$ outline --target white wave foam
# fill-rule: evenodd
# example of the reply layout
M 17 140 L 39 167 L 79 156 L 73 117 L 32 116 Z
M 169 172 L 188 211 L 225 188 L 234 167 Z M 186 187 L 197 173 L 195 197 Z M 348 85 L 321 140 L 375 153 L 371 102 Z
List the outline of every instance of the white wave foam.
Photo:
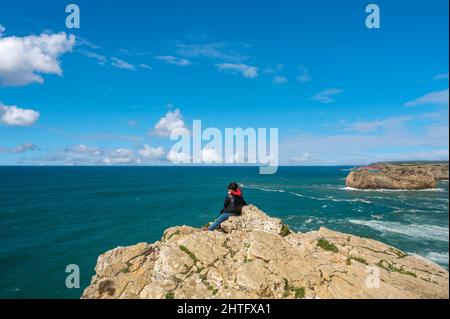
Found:
M 429 259 L 439 264 L 448 264 L 449 262 L 449 253 L 430 252 L 425 255 L 425 258 Z
M 306 198 L 314 200 L 323 201 L 345 202 L 360 202 L 368 204 L 372 203 L 371 202 L 367 200 L 363 199 L 355 198 L 357 199 L 344 199 L 334 198 L 333 196 L 329 196 L 325 198 L 321 197 L 317 197 L 304 195 L 296 192 L 289 191 L 278 189 L 272 189 L 254 186 L 249 185 L 245 188 L 250 189 L 254 189 L 267 192 L 273 192 L 286 193 L 299 197 Z
M 392 222 L 372 220 L 358 220 L 350 219 L 349 222 L 353 224 L 361 225 L 366 226 L 375 230 L 382 232 L 386 232 L 395 233 L 411 237 L 430 239 L 440 241 L 449 241 L 449 228 L 440 226 L 423 224 L 403 224 L 399 222 Z
M 339 202 L 361 202 L 363 203 L 370 204 L 372 203 L 368 200 L 356 198 L 357 199 L 331 199 L 332 201 Z

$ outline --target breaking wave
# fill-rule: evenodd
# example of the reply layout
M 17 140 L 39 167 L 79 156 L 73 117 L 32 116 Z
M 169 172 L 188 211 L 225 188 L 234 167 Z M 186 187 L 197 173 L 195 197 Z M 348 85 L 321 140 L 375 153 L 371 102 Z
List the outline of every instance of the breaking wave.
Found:
M 384 233 L 386 232 L 395 233 L 411 237 L 428 239 L 440 241 L 449 241 L 449 228 L 440 226 L 433 225 L 419 224 L 404 224 L 397 222 L 392 222 L 373 220 L 358 220 L 350 219 L 349 222 L 353 224 L 365 226 Z
M 368 204 L 372 203 L 371 202 L 367 200 L 363 199 L 355 198 L 357 199 L 344 199 L 336 198 L 332 196 L 324 197 L 317 197 L 305 195 L 295 192 L 278 189 L 270 189 L 249 185 L 244 187 L 248 189 L 253 189 L 268 192 L 273 192 L 286 193 L 299 197 L 306 198 L 314 200 L 323 201 L 344 202 L 360 202 Z

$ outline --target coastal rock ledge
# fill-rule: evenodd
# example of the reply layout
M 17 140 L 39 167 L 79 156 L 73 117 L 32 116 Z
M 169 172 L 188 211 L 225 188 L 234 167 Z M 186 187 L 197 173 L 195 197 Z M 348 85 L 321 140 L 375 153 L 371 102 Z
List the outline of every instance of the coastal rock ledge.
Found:
M 127 247 L 118 247 L 99 256 L 91 284 L 85 289 L 82 298 L 267 298 L 449 298 L 449 276 L 448 271 L 432 262 L 420 257 L 408 255 L 395 248 L 377 241 L 337 232 L 325 228 L 305 233 L 293 233 L 278 219 L 269 217 L 253 205 L 244 207 L 242 216 L 231 218 L 222 225 L 222 231 L 211 232 L 186 226 L 173 227 L 166 230 L 161 240 L 152 244 L 142 243 Z

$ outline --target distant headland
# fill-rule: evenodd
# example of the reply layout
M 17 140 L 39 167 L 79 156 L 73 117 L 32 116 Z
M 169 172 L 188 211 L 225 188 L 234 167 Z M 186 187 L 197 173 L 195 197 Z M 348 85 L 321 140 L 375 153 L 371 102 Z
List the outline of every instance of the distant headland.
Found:
M 435 162 L 417 161 L 415 162 L 385 162 L 375 163 L 367 166 L 355 168 L 350 172 L 346 179 L 346 186 L 358 189 L 400 189 L 409 190 L 432 189 L 437 187 L 438 181 L 449 180 L 449 162 Z

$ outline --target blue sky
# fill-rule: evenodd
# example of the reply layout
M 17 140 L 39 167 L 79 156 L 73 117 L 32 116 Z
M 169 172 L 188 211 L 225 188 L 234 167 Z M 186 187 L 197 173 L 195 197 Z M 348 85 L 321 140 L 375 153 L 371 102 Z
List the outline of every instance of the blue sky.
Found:
M 96 165 L 125 164 L 134 165 L 171 163 L 168 153 L 172 143 L 166 135 L 172 125 L 190 126 L 193 119 L 201 119 L 204 127 L 275 127 L 279 129 L 279 159 L 282 164 L 314 165 L 361 164 L 383 160 L 448 160 L 448 1 L 374 1 L 381 9 L 381 29 L 365 28 L 365 7 L 370 2 L 358 1 L 110 1 L 74 1 L 81 9 L 80 29 L 66 29 L 65 1 L 0 1 L 0 165 Z

